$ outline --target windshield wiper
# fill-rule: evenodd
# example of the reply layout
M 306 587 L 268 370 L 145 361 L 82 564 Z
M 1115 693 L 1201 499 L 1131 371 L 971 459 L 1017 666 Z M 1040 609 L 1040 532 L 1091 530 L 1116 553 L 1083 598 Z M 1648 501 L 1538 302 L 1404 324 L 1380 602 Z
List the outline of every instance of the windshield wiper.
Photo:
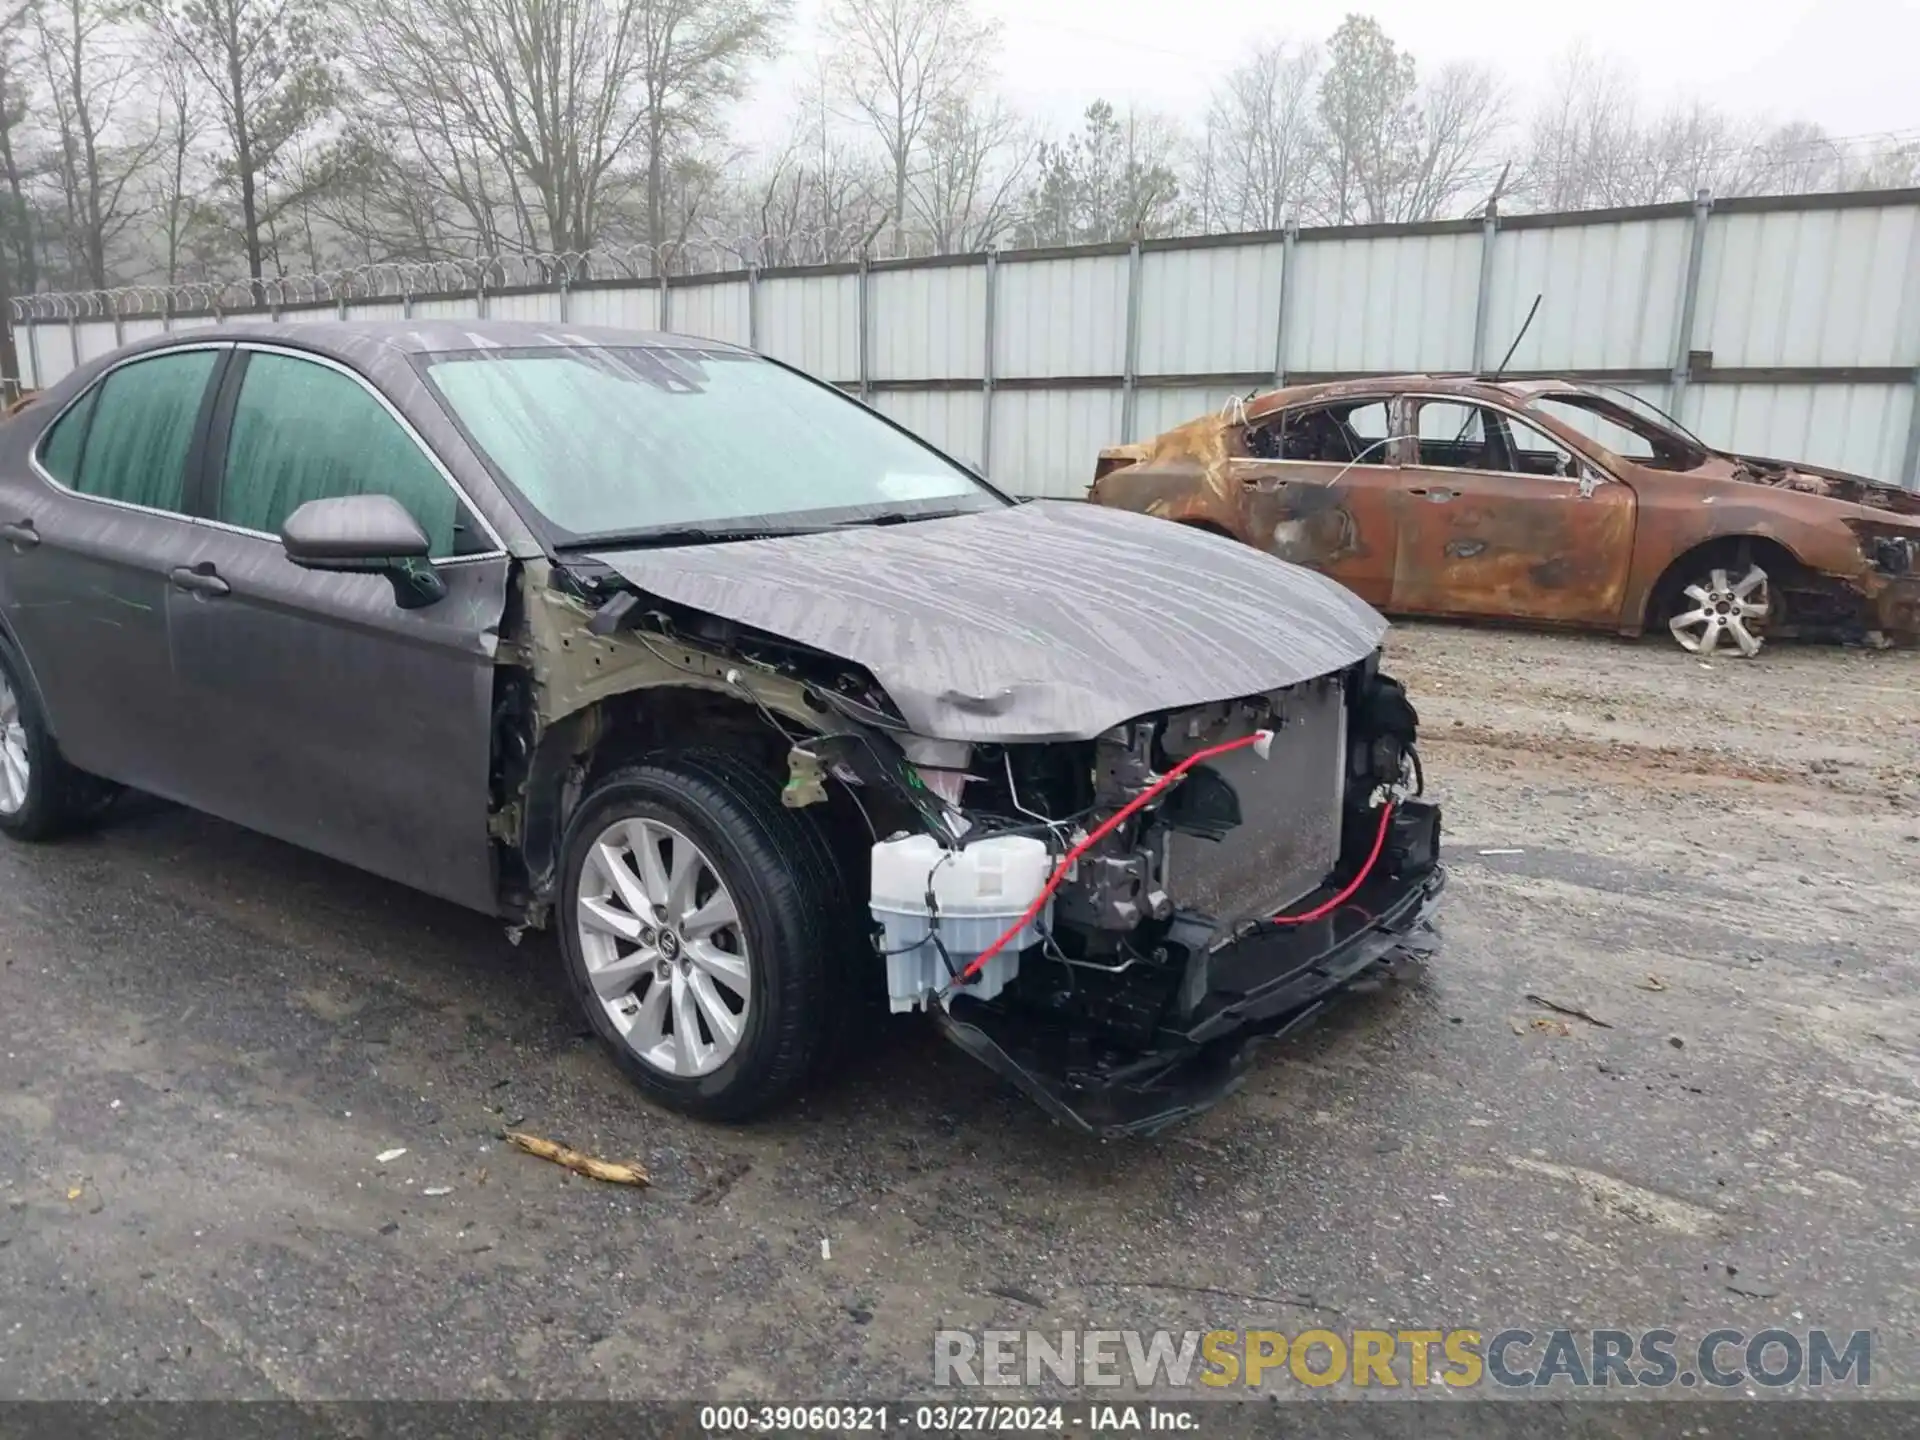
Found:
M 964 509 L 959 510 L 911 511 L 890 511 L 838 521 L 831 528 L 836 529 L 893 525 L 920 521 L 953 518 L 983 512 L 976 510 Z
M 843 529 L 890 525 L 956 517 L 980 512 L 972 509 L 923 511 L 898 510 L 828 522 L 796 525 L 741 523 L 700 524 L 604 533 L 556 543 L 555 550 L 566 552 L 602 549 L 614 550 L 736 542 L 755 539 L 803 536 Z
M 561 552 L 602 549 L 621 550 L 669 546 L 721 543 L 819 533 L 822 527 L 761 525 L 716 526 L 691 525 L 644 530 L 606 533 L 558 543 L 553 547 Z

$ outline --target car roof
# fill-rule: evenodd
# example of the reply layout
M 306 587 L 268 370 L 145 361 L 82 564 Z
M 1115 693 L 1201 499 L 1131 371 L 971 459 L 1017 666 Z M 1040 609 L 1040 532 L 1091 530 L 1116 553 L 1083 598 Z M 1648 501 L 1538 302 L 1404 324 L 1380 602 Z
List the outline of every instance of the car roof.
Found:
M 1573 380 L 1554 378 L 1503 379 L 1467 374 L 1410 373 L 1335 380 L 1292 386 L 1270 391 L 1247 403 L 1245 412 L 1250 419 L 1306 404 L 1410 390 L 1501 403 L 1525 409 L 1542 396 L 1552 394 L 1581 394 L 1604 400 L 1602 392 Z
M 188 343 L 229 340 L 269 341 L 334 359 L 377 378 L 388 366 L 407 366 L 411 357 L 424 354 L 478 353 L 492 350 L 633 346 L 751 353 L 727 342 L 666 332 L 637 331 L 610 327 L 475 318 L 471 319 L 329 320 L 301 321 L 234 319 L 210 325 L 181 326 L 128 346 L 114 356 Z

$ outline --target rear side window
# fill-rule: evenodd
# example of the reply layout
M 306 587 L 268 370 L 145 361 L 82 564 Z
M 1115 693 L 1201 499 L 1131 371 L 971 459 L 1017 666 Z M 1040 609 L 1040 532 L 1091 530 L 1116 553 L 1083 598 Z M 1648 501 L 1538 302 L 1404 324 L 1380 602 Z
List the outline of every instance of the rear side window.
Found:
M 391 495 L 410 512 L 429 537 L 431 556 L 441 558 L 485 548 L 462 516 L 457 496 L 415 440 L 358 381 L 329 367 L 294 357 L 255 351 L 249 356 L 230 430 L 218 514 L 220 521 L 264 533 L 277 535 L 290 513 L 314 499 L 376 493 Z
M 213 349 L 156 356 L 127 364 L 113 370 L 93 392 L 97 398 L 85 403 L 90 415 L 77 406 L 50 433 L 42 457 L 50 472 L 80 493 L 164 511 L 182 511 L 187 461 L 204 394 L 219 355 Z
M 72 489 L 76 486 L 80 459 L 87 428 L 99 391 L 97 387 L 89 390 L 56 421 L 42 441 L 40 457 L 41 464 L 56 481 Z
M 1248 434 L 1248 452 L 1257 458 L 1337 464 L 1364 463 L 1376 465 L 1390 465 L 1388 407 L 1383 399 L 1341 401 L 1288 412 L 1278 420 Z

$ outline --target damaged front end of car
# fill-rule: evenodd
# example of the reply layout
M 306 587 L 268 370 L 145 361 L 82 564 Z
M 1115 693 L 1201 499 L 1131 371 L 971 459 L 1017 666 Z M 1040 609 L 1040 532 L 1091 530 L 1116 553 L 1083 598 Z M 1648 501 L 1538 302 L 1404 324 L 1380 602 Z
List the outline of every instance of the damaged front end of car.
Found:
M 1788 621 L 1776 633 L 1876 646 L 1920 644 L 1920 495 L 1897 486 L 1832 469 L 1747 455 L 1717 454 L 1714 459 L 1731 466 L 1733 479 L 1815 499 L 1808 526 L 1828 525 L 1836 515 L 1850 543 L 1819 545 L 1816 538 L 1804 532 L 1794 537 L 1810 557 L 1819 549 L 1819 560 L 1785 579 Z
M 1045 866 L 1023 876 L 1014 866 L 988 929 L 963 908 L 958 949 L 940 940 L 946 925 L 937 905 L 881 908 L 879 873 L 887 845 L 876 848 L 876 919 L 883 948 L 919 959 L 911 970 L 889 953 L 894 1008 L 930 1008 L 951 1040 L 1017 1084 L 1059 1120 L 1093 1134 L 1148 1133 L 1213 1104 L 1237 1086 L 1255 1042 L 1299 1026 L 1335 989 L 1392 952 L 1424 953 L 1433 943 L 1432 913 L 1445 878 L 1438 862 L 1439 808 L 1421 797 L 1412 708 L 1372 657 L 1348 670 L 1263 695 L 1143 718 L 1076 747 L 982 747 L 966 783 L 968 829 L 1044 843 Z M 974 952 L 1005 920 L 1021 948 L 1008 961 Z M 982 842 L 962 840 L 952 854 L 963 860 Z M 938 893 L 940 857 L 926 891 Z
M 894 1012 L 929 1011 L 947 1036 L 1077 1130 L 1144 1134 L 1212 1105 L 1236 1087 L 1255 1041 L 1293 1029 L 1360 971 L 1393 953 L 1426 951 L 1440 888 L 1438 808 L 1423 798 L 1414 709 L 1380 668 L 1381 618 L 1332 582 L 1230 543 L 1119 512 L 1035 505 L 960 519 L 818 537 L 580 557 L 528 571 L 518 659 L 527 684 L 502 724 L 519 736 L 499 785 L 503 872 L 528 923 L 537 923 L 552 885 L 553 840 L 604 752 L 686 742 L 753 751 L 792 807 L 813 813 L 839 853 L 849 909 L 871 939 L 855 981 Z M 1098 564 L 1103 580 L 1063 600 L 1057 578 Z

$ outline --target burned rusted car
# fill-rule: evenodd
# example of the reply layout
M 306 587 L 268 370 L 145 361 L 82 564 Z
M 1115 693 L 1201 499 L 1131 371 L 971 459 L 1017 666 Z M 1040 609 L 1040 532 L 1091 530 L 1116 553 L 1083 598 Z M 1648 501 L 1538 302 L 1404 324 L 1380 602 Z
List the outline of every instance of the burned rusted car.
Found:
M 954 1041 L 1087 1131 L 1150 1131 L 1226 1094 L 1254 1040 L 1292 1027 L 1372 962 L 1427 947 L 1440 888 L 1438 808 L 1421 799 L 1414 707 L 1379 667 L 1384 620 L 1337 583 L 1218 537 L 1073 503 L 1019 504 L 848 396 L 776 363 L 717 342 L 493 322 L 220 326 L 159 337 L 87 364 L 0 427 L 0 833 L 35 840 L 97 817 L 119 784 L 165 796 L 532 929 L 552 925 L 579 1005 L 627 1073 L 650 1095 L 700 1116 L 742 1118 L 794 1092 L 876 1012 L 929 1010 Z
M 1663 627 L 1688 651 L 1752 656 L 1768 635 L 1840 638 L 1874 645 L 1920 637 L 1920 494 L 1834 471 L 1717 451 L 1630 395 L 1564 382 L 1413 375 L 1292 387 L 1241 401 L 1150 440 L 1101 451 L 1090 496 L 1097 504 L 1151 514 L 1224 534 L 1329 574 L 1387 613 L 1526 621 L 1631 634 Z

